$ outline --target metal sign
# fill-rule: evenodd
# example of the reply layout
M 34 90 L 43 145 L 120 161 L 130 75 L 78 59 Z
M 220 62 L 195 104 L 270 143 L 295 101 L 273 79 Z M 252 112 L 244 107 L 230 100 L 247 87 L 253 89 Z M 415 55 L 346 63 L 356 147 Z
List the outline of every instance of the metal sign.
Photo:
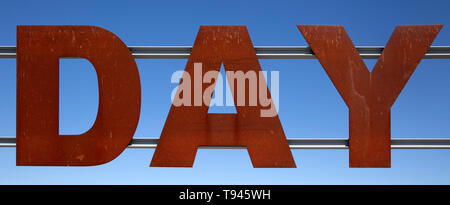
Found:
M 299 29 L 310 46 L 282 48 L 266 47 L 254 47 L 245 26 L 201 26 L 193 47 L 127 47 L 116 35 L 102 28 L 91 26 L 17 26 L 17 49 L 6 47 L 0 48 L 0 57 L 17 57 L 17 157 L 17 166 L 90 166 L 103 164 L 115 159 L 126 147 L 156 147 L 150 166 L 161 167 L 192 167 L 197 149 L 201 147 L 247 147 L 253 167 L 296 167 L 289 148 L 349 148 L 350 167 L 390 167 L 390 152 L 391 148 L 450 148 L 449 140 L 423 140 L 411 141 L 391 140 L 390 131 L 390 109 L 422 58 L 450 58 L 448 52 L 438 53 L 448 48 L 429 48 L 443 25 L 397 26 L 384 48 L 356 48 L 342 26 L 321 26 L 299 25 Z M 322 140 L 318 139 L 287 140 L 263 76 L 259 78 L 261 69 L 257 58 L 287 58 L 310 59 L 314 57 L 318 59 L 349 108 L 349 139 Z M 139 120 L 141 96 L 139 73 L 134 58 L 189 58 L 184 74 L 160 137 L 159 141 L 140 140 L 132 139 Z M 91 129 L 82 135 L 59 135 L 59 60 L 63 57 L 76 57 L 88 59 L 96 70 L 99 86 L 99 107 L 97 117 Z M 234 78 L 228 79 L 233 91 L 233 99 L 237 114 L 209 114 L 208 109 L 221 64 Z M 379 58 L 372 72 L 369 72 L 361 57 Z M 186 98 L 189 92 L 183 86 L 194 87 L 194 98 Z M 189 76 L 210 76 L 193 80 Z M 255 78 L 257 83 L 254 87 L 249 78 Z M 265 98 L 265 103 L 251 100 Z M 373 51 L 375 55 L 364 53 Z M 154 51 L 163 52 L 156 55 Z M 9 142 L 12 147 L 15 142 Z

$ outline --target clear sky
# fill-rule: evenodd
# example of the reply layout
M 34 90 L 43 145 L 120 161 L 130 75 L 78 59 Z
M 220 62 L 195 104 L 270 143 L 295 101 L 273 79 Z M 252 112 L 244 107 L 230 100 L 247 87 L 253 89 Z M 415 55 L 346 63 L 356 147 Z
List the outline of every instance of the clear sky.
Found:
M 93 25 L 102 27 L 114 33 L 128 45 L 160 45 L 189 46 L 193 44 L 200 25 L 246 25 L 255 46 L 308 46 L 295 25 L 302 24 L 343 25 L 356 46 L 384 46 L 396 25 L 427 24 L 445 24 L 432 45 L 450 46 L 450 1 L 288 1 L 125 1 L 81 1 L 17 1 L 3 1 L 0 16 L 0 45 L 16 45 L 16 25 Z M 193 168 L 149 168 L 154 149 L 127 149 L 117 158 L 108 164 L 92 167 L 16 167 L 15 162 L 15 148 L 0 148 L 0 184 L 450 184 L 450 150 L 392 150 L 392 169 L 348 168 L 348 150 L 291 150 L 298 168 L 291 169 L 277 168 L 253 168 L 246 149 L 209 150 L 203 149 L 198 150 Z M 317 60 L 260 60 L 262 69 L 280 71 L 280 94 L 279 115 L 287 138 L 348 138 L 348 109 Z M 438 60 L 425 59 L 421 62 L 392 108 L 391 119 L 392 138 L 439 138 L 450 137 L 450 59 Z M 62 59 L 60 70 L 60 134 L 80 134 L 89 129 L 94 121 L 98 102 L 96 71 L 86 59 Z M 140 72 L 142 91 L 141 119 L 134 137 L 158 138 L 160 134 L 170 107 L 170 93 L 176 85 L 169 81 L 173 72 L 184 69 L 187 60 L 158 60 L 144 59 L 136 61 Z M 15 136 L 16 84 L 16 59 L 0 59 L 0 136 Z M 371 69 L 376 60 L 364 60 Z M 217 112 L 225 108 L 217 108 Z

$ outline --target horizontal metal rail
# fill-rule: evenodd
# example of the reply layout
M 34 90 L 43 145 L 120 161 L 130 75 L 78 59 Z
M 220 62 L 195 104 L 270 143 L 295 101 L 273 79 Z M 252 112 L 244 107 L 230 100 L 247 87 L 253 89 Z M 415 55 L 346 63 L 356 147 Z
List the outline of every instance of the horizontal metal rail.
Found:
M 192 48 L 191 46 L 128 46 L 134 58 L 139 59 L 184 59 L 188 58 L 191 52 Z M 254 46 L 258 59 L 315 59 L 314 54 L 310 48 L 305 46 Z M 450 59 L 450 46 L 432 46 L 427 52 L 424 57 L 426 59 Z M 383 46 L 357 46 L 356 48 L 363 59 L 375 59 L 380 56 L 384 48 Z M 0 46 L 0 58 L 16 58 L 16 46 Z
M 348 149 L 348 139 L 342 138 L 301 138 L 291 139 L 287 138 L 290 149 Z M 394 149 L 450 149 L 450 138 L 395 138 L 391 140 L 391 148 Z M 133 138 L 127 148 L 156 148 L 159 139 L 155 138 Z M 0 147 L 16 147 L 16 137 L 0 137 Z M 220 148 L 225 149 L 244 148 L 246 147 L 235 147 L 213 146 L 202 146 L 199 148 Z

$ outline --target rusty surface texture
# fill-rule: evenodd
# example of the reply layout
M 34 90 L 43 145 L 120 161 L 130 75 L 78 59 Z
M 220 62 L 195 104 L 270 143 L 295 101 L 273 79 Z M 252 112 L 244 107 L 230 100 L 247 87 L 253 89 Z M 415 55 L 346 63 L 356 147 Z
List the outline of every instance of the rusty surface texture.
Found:
M 208 114 L 210 99 L 198 106 L 176 106 L 172 105 L 167 118 L 150 166 L 155 167 L 192 167 L 198 146 L 243 146 L 247 148 L 253 167 L 296 167 L 278 116 L 270 117 L 260 117 L 260 111 L 267 108 L 259 104 L 255 106 L 237 106 L 237 95 L 233 95 L 237 114 Z M 245 73 L 252 71 L 257 72 L 261 70 L 257 57 L 247 30 L 245 26 L 201 26 L 199 31 L 185 70 L 190 76 L 194 76 L 194 63 L 202 63 L 202 75 L 209 71 L 220 71 L 222 62 L 226 71 L 241 71 Z M 203 84 L 202 93 L 204 93 L 209 84 Z M 244 98 L 249 99 L 248 88 Z M 193 79 L 190 87 L 195 88 Z M 194 97 L 189 104 L 194 105 Z M 266 82 L 263 78 L 263 85 L 267 87 Z M 235 82 L 229 82 L 232 88 Z
M 90 26 L 17 26 L 17 165 L 40 166 L 88 166 L 106 163 L 114 159 L 125 149 L 132 138 L 139 119 L 140 105 L 140 82 L 138 70 L 134 60 L 126 45 L 116 36 L 110 32 L 98 27 Z M 81 57 L 90 61 L 96 70 L 99 86 L 99 105 L 97 117 L 91 129 L 80 135 L 59 135 L 59 61 L 60 57 Z
M 350 167 L 391 167 L 390 118 L 390 109 L 442 27 L 442 25 L 429 25 L 397 26 L 386 45 L 371 73 L 367 68 L 346 32 L 343 26 L 297 25 L 299 29 L 345 102 L 349 109 L 349 153 Z

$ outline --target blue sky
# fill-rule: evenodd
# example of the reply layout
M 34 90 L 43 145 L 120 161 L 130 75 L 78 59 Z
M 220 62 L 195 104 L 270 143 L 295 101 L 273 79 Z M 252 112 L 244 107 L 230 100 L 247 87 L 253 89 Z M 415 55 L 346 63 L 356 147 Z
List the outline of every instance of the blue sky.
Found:
M 80 1 L 3 1 L 0 15 L 0 45 L 16 45 L 16 25 L 93 25 L 102 27 L 114 33 L 128 45 L 159 45 L 188 46 L 193 44 L 200 25 L 246 25 L 255 46 L 308 46 L 295 25 L 302 24 L 343 25 L 356 46 L 384 46 L 396 25 L 421 24 L 445 24 L 432 45 L 450 46 L 450 1 L 232 1 L 129 1 L 122 3 L 110 1 Z M 291 150 L 298 168 L 290 169 L 253 168 L 246 149 L 211 150 L 203 149 L 198 150 L 193 168 L 149 168 L 154 149 L 126 149 L 118 158 L 107 164 L 93 167 L 15 167 L 15 148 L 0 148 L 0 184 L 450 184 L 450 150 L 392 150 L 392 169 L 348 168 L 348 150 Z M 262 70 L 276 70 L 280 72 L 280 106 L 279 115 L 287 138 L 348 138 L 348 109 L 317 60 L 260 60 Z M 391 117 L 392 138 L 423 138 L 450 137 L 450 63 L 449 59 L 439 60 L 426 59 L 421 62 L 392 108 Z M 97 81 L 94 69 L 86 59 L 62 59 L 60 70 L 60 134 L 79 134 L 89 129 L 95 119 L 98 100 Z M 169 82 L 173 72 L 184 69 L 187 60 L 136 60 L 141 77 L 142 97 L 141 118 L 134 137 L 159 137 L 170 107 L 170 93 L 177 85 Z M 0 59 L 0 136 L 15 136 L 15 98 L 16 68 L 15 59 Z M 370 70 L 377 60 L 365 60 Z

